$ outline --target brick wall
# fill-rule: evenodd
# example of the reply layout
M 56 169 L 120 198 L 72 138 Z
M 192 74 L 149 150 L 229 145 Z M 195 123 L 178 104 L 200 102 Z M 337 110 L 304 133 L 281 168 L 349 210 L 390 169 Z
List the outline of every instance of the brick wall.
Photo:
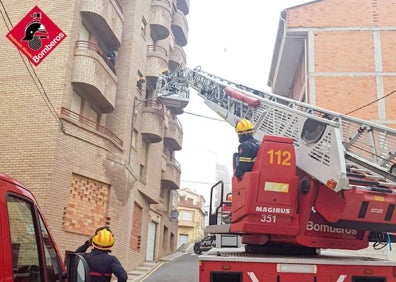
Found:
M 396 18 L 392 16 L 396 11 L 396 2 L 392 1 L 366 0 L 325 0 L 311 3 L 287 10 L 287 22 L 289 30 L 295 28 L 304 30 L 312 35 L 307 37 L 309 41 L 307 50 L 309 65 L 307 72 L 308 85 L 314 86 L 314 89 L 308 89 L 310 95 L 307 102 L 330 110 L 381 123 L 388 126 L 396 126 L 396 113 L 394 103 L 396 94 L 391 94 L 394 88 L 396 65 L 394 58 L 394 43 L 396 39 L 396 33 L 393 29 L 396 24 Z M 294 97 L 298 97 L 301 86 L 300 82 L 303 74 L 299 67 L 294 83 L 295 88 Z M 374 101 L 389 94 L 389 96 L 377 103 Z M 301 58 L 302 65 L 305 58 Z M 354 111 L 360 107 L 364 109 Z M 313 45 L 313 49 L 308 48 Z
M 109 185 L 79 175 L 73 174 L 70 190 L 68 204 L 65 210 L 63 221 L 63 226 L 65 231 L 78 233 L 92 236 L 97 228 L 101 226 L 105 226 L 109 224 L 107 220 L 107 209 L 109 202 Z
M 132 229 L 130 238 L 130 248 L 136 251 L 139 251 L 141 247 L 141 237 L 142 221 L 143 209 L 139 205 L 135 203 L 134 212 L 133 211 L 132 222 Z

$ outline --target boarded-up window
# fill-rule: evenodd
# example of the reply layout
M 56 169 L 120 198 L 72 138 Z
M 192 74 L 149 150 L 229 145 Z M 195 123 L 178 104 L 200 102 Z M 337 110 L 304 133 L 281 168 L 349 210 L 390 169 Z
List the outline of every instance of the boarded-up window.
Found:
M 135 203 L 135 205 L 132 218 L 132 228 L 131 233 L 130 248 L 134 250 L 139 251 L 141 247 L 141 237 L 142 221 L 142 217 L 143 211 L 142 207 Z
M 65 231 L 73 232 L 88 235 L 92 235 L 98 227 L 104 226 L 109 224 L 107 217 L 107 210 L 109 203 L 109 192 L 110 188 L 108 184 L 76 174 L 73 174 L 70 190 L 68 204 L 65 209 L 63 221 L 63 227 Z

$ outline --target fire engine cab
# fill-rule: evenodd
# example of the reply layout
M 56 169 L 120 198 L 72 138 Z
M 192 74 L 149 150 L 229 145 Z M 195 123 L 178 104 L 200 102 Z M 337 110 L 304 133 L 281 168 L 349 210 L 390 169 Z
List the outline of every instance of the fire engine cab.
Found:
M 66 258 L 66 265 L 65 265 L 43 216 L 32 193 L 21 184 L 14 179 L 6 175 L 0 174 L 0 248 L 1 252 L 0 257 L 0 281 L 9 282 L 26 282 L 37 281 L 48 282 L 61 281 L 78 282 L 89 281 L 89 270 L 85 260 L 79 254 L 69 254 Z
M 396 239 L 391 233 L 396 231 L 396 178 L 392 171 L 396 158 L 396 130 L 310 105 L 268 92 L 256 90 L 203 71 L 199 68 L 191 69 L 182 66 L 172 72 L 161 74 L 157 82 L 157 99 L 176 114 L 182 113 L 189 97 L 189 88 L 194 89 L 207 105 L 233 126 L 244 117 L 254 124 L 255 130 L 253 137 L 261 143 L 252 171 L 246 172 L 241 180 L 232 177 L 232 201 L 223 200 L 223 186 L 221 182 L 212 187 L 212 191 L 219 190 L 221 196 L 215 204 L 211 196 L 209 226 L 205 229 L 208 233 L 221 235 L 232 234 L 239 236 L 244 248 L 214 248 L 199 257 L 200 282 L 230 281 L 299 282 L 382 282 L 396 281 L 396 262 L 345 254 L 368 247 L 371 241 L 376 246 L 388 246 Z M 228 221 L 222 220 L 225 211 Z

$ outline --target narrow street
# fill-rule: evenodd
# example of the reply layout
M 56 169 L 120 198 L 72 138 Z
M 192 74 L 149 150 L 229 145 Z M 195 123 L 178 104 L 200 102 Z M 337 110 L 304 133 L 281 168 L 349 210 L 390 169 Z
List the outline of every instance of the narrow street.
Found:
M 188 253 L 171 262 L 165 262 L 159 266 L 156 270 L 144 279 L 143 278 L 142 282 L 176 282 L 174 281 L 183 282 L 199 282 L 198 271 L 198 255 Z

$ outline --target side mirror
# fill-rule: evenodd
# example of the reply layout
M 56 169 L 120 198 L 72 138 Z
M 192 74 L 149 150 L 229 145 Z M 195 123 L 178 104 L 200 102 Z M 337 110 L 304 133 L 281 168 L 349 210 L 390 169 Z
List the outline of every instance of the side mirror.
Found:
M 75 253 L 69 253 L 66 258 L 67 266 L 67 276 L 68 282 L 90 282 L 89 267 L 85 259 L 81 254 Z

